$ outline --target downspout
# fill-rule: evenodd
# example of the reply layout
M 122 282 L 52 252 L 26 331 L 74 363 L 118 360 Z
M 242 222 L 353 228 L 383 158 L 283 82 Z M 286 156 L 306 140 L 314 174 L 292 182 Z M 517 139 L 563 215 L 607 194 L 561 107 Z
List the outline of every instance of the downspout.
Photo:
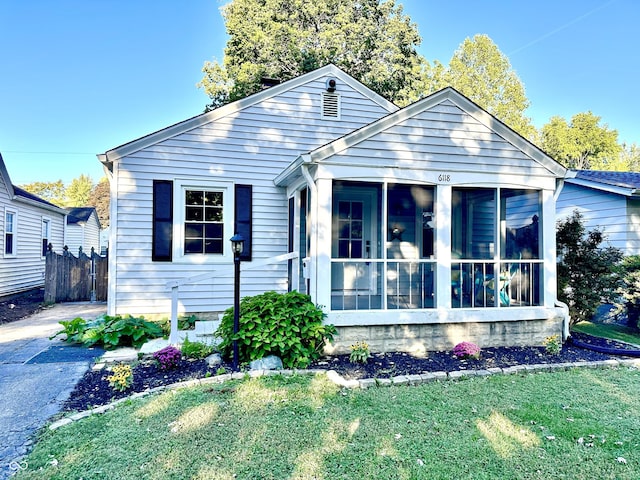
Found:
M 311 269 L 310 277 L 312 284 L 310 290 L 314 293 L 313 298 L 317 298 L 317 270 L 316 266 L 317 258 L 317 214 L 318 202 L 317 187 L 308 170 L 308 167 L 304 162 L 301 166 L 301 172 L 307 183 L 311 193 L 311 203 L 310 207 L 311 219 L 311 229 L 310 236 L 311 242 L 309 256 L 312 259 L 309 266 Z M 306 163 L 307 159 L 304 160 Z
M 569 338 L 570 334 L 569 328 L 570 324 L 570 319 L 569 308 L 567 304 L 561 301 L 557 297 L 557 287 L 556 290 L 556 297 L 554 302 L 554 306 L 561 308 L 563 313 L 563 327 L 562 338 L 563 342 Z M 564 185 L 564 179 L 560 178 L 558 181 L 555 193 L 554 194 L 554 205 L 556 204 Z M 557 270 L 556 272 L 556 281 L 557 279 Z M 557 256 L 557 250 L 556 253 Z M 556 262 L 557 265 L 557 259 Z

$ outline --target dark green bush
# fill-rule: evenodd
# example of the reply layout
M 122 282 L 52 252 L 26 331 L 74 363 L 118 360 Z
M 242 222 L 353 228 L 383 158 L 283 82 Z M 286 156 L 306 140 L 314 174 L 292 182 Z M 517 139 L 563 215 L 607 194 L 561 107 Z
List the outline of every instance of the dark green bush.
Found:
M 623 260 L 620 269 L 622 280 L 622 284 L 620 292 L 623 302 L 621 306 L 626 311 L 628 322 L 628 326 L 633 328 L 640 329 L 640 256 L 636 255 L 627 257 Z
M 240 305 L 240 319 L 237 337 L 239 348 L 239 363 L 260 359 L 268 355 L 275 355 L 281 358 L 284 366 L 289 368 L 296 367 L 304 368 L 321 355 L 322 349 L 327 341 L 332 341 L 336 331 L 335 326 L 322 324 L 325 315 L 322 310 L 311 302 L 310 296 L 294 291 L 284 294 L 271 291 L 260 295 L 243 298 Z M 233 332 L 233 308 L 229 308 L 225 312 L 217 335 L 223 339 L 219 347 L 224 356 L 231 357 L 234 337 Z
M 618 265 L 622 258 L 622 251 L 613 247 L 600 247 L 606 238 L 600 230 L 596 229 L 587 232 L 584 224 L 583 217 L 578 211 L 574 211 L 572 215 L 564 221 L 558 222 L 557 233 L 557 246 L 559 258 L 557 267 L 558 281 L 558 298 L 569 306 L 572 324 L 591 319 L 601 303 L 613 303 L 617 295 L 619 284 Z
M 163 336 L 163 330 L 158 324 L 144 320 L 144 317 L 125 316 L 103 316 L 89 324 L 81 318 L 77 318 L 69 322 L 62 321 L 59 323 L 65 327 L 50 338 L 63 334 L 67 335 L 65 341 L 71 343 L 81 343 L 87 346 L 100 345 L 106 348 L 112 348 L 122 346 L 131 346 L 138 348 L 149 340 Z

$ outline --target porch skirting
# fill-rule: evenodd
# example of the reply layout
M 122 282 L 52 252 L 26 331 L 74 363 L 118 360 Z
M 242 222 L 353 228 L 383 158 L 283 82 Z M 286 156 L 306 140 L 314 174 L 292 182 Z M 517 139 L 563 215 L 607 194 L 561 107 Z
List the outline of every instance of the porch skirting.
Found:
M 563 319 L 561 315 L 543 319 L 482 322 L 413 324 L 395 325 L 351 326 L 337 326 L 338 334 L 334 338 L 334 342 L 324 348 L 327 354 L 350 354 L 350 346 L 357 341 L 365 341 L 369 344 L 371 352 L 380 353 L 397 351 L 423 355 L 430 351 L 441 351 L 452 350 L 457 343 L 464 341 L 473 342 L 482 348 L 504 346 L 541 346 L 546 337 L 556 334 L 562 338 Z

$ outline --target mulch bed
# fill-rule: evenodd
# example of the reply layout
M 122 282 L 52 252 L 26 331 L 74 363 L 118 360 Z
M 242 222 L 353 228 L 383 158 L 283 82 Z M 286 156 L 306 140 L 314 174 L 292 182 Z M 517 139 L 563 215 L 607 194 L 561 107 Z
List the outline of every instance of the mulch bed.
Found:
M 22 319 L 39 311 L 43 308 L 44 300 L 44 289 L 36 289 L 15 295 L 0 297 L 0 324 L 8 323 Z
M 450 352 L 430 352 L 424 359 L 404 353 L 373 354 L 366 364 L 350 364 L 348 355 L 324 357 L 313 363 L 310 368 L 328 370 L 334 370 L 347 379 L 380 378 L 389 378 L 400 375 L 417 374 L 440 371 L 451 371 L 508 367 L 517 365 L 599 361 L 618 357 L 574 346 L 569 341 L 563 347 L 559 355 L 548 355 L 543 347 L 508 347 L 484 348 L 479 360 L 472 359 L 460 360 Z M 134 380 L 131 388 L 124 392 L 114 391 L 109 385 L 107 378 L 110 374 L 109 370 L 89 371 L 81 379 L 63 407 L 64 411 L 80 411 L 105 404 L 134 393 L 173 383 L 215 375 L 220 367 L 209 368 L 204 360 L 183 360 L 176 369 L 162 370 L 152 361 L 143 361 L 133 367 Z M 593 344 L 606 345 L 610 347 L 625 348 L 625 344 L 582 334 L 574 334 L 583 341 L 587 340 Z M 226 363 L 220 366 L 227 372 L 232 372 L 231 364 Z

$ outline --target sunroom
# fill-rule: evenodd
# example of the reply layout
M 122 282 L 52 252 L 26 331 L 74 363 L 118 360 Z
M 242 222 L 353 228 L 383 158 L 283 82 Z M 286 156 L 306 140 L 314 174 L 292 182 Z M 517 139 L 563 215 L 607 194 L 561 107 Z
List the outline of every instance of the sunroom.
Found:
M 488 345 L 540 344 L 547 334 L 562 334 L 565 312 L 556 305 L 555 246 L 555 196 L 565 170 L 530 144 L 452 90 L 448 94 L 464 106 L 476 108 L 474 117 L 458 105 L 418 102 L 415 115 L 437 112 L 443 137 L 427 139 L 438 146 L 424 144 L 430 125 L 423 118 L 404 139 L 398 134 L 416 119 L 402 110 L 375 124 L 300 158 L 276 179 L 276 185 L 286 186 L 289 197 L 289 251 L 298 253 L 300 261 L 289 265 L 289 286 L 307 293 L 327 311 L 327 321 L 341 328 L 338 349 L 355 340 L 368 340 L 377 350 L 430 350 L 449 347 L 457 341 L 468 340 Z M 457 115 L 464 131 L 442 129 L 444 113 Z M 477 117 L 500 129 L 500 134 L 483 129 Z

